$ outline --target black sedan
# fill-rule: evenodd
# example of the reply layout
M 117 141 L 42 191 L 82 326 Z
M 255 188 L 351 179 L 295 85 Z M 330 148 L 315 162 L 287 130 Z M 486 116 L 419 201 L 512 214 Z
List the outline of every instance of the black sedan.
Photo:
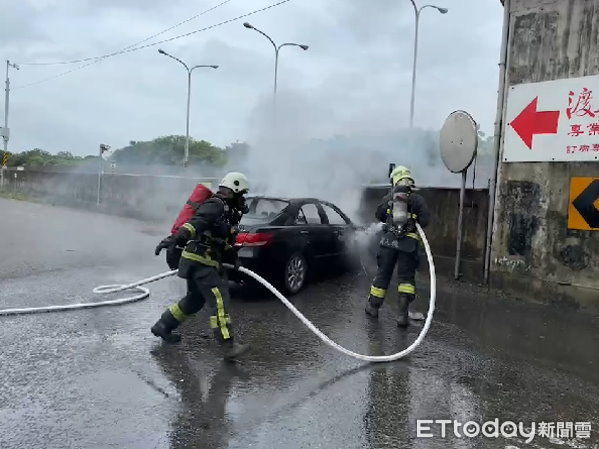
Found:
M 249 197 L 248 202 L 249 212 L 242 217 L 237 240 L 238 254 L 242 265 L 279 284 L 288 293 L 295 294 L 304 286 L 310 270 L 334 266 L 343 266 L 349 261 L 348 246 L 346 242 L 350 241 L 356 228 L 348 217 L 336 206 L 328 202 L 310 198 L 287 199 L 268 197 Z

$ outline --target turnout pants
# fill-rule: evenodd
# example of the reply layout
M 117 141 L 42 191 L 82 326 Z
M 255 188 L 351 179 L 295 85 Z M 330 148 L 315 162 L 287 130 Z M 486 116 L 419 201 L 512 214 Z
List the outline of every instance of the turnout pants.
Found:
M 378 269 L 377 274 L 373 281 L 370 292 L 369 301 L 373 307 L 380 308 L 383 303 L 390 283 L 394 268 L 397 264 L 398 282 L 398 291 L 400 295 L 406 295 L 411 303 L 415 297 L 415 275 L 418 264 L 418 249 L 410 252 L 380 246 L 377 256 L 377 263 Z
M 206 303 L 210 311 L 210 325 L 218 342 L 223 343 L 233 339 L 233 333 L 231 325 L 231 319 L 228 313 L 229 299 L 229 294 L 226 277 L 220 275 L 219 269 L 201 264 L 194 264 L 187 276 L 187 294 L 179 301 L 168 308 L 161 318 L 170 330 L 174 329 L 189 317 L 202 309 Z

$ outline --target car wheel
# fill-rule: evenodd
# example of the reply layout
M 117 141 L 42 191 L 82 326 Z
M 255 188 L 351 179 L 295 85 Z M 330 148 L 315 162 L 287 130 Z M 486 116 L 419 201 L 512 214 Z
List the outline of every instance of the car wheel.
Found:
M 307 277 L 308 266 L 305 257 L 300 253 L 296 253 L 290 256 L 285 265 L 283 276 L 283 284 L 286 291 L 291 294 L 297 294 L 303 287 Z

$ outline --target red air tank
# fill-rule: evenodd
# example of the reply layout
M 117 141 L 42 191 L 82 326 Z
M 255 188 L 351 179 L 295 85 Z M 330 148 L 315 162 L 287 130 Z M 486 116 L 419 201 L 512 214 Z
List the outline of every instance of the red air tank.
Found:
M 213 196 L 213 192 L 207 187 L 202 184 L 197 184 L 186 203 L 181 210 L 171 230 L 172 234 L 176 233 L 179 228 L 193 217 L 198 207 L 208 199 Z

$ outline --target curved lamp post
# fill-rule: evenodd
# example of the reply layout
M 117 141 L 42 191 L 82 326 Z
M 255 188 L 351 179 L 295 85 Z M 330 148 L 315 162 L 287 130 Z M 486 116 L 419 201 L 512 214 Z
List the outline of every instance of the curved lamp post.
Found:
M 422 7 L 418 8 L 414 0 L 410 0 L 414 9 L 415 17 L 415 28 L 414 51 L 413 63 L 412 84 L 411 98 L 410 109 L 410 128 L 414 127 L 413 126 L 414 112 L 415 96 L 416 74 L 418 44 L 419 19 L 421 11 L 428 7 L 435 9 L 442 14 L 446 14 L 448 11 L 448 9 L 429 4 L 421 6 Z
M 284 43 L 277 46 L 271 37 L 262 31 L 247 22 L 243 24 L 247 29 L 252 29 L 266 37 L 274 47 L 275 53 L 274 79 L 274 96 L 276 96 L 277 90 L 277 78 L 278 70 L 279 52 L 282 47 L 289 46 L 293 46 L 298 47 L 305 51 L 308 50 L 309 46 L 304 44 L 292 43 Z
M 158 49 L 158 52 L 163 55 L 167 56 L 182 64 L 186 70 L 188 75 L 187 92 L 187 102 L 186 125 L 186 137 L 184 153 L 184 158 L 183 162 L 184 166 L 187 166 L 189 161 L 189 133 L 190 111 L 191 78 L 192 73 L 194 69 L 199 68 L 209 68 L 216 69 L 220 66 L 216 65 L 196 65 L 190 68 L 187 64 L 178 58 L 169 54 L 162 49 Z

